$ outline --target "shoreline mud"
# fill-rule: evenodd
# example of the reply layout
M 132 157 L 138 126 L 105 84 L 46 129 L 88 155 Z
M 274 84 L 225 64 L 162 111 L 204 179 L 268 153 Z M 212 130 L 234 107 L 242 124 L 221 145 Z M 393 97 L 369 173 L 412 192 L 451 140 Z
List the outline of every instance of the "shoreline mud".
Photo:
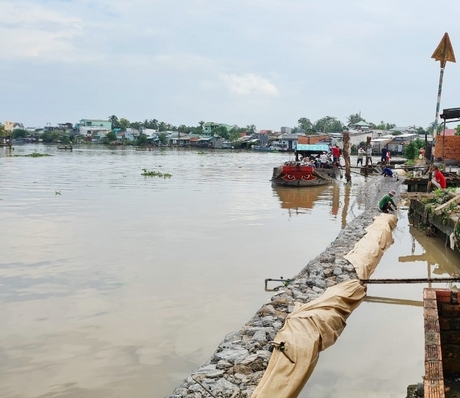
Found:
M 261 380 L 270 360 L 272 349 L 271 343 L 284 324 L 285 319 L 294 309 L 294 304 L 305 304 L 319 297 L 329 287 L 351 279 L 358 279 L 354 266 L 344 257 L 366 233 L 366 228 L 373 223 L 375 217 L 382 213 L 377 208 L 378 199 L 391 189 L 399 192 L 400 182 L 372 178 L 367 182 L 361 195 L 365 205 L 365 211 L 348 223 L 340 232 L 336 239 L 319 255 L 310 261 L 298 274 L 293 277 L 288 285 L 280 288 L 256 313 L 241 329 L 227 335 L 207 362 L 191 373 L 167 398 L 181 398 L 234 397 L 249 398 Z M 396 199 L 400 198 L 398 193 Z

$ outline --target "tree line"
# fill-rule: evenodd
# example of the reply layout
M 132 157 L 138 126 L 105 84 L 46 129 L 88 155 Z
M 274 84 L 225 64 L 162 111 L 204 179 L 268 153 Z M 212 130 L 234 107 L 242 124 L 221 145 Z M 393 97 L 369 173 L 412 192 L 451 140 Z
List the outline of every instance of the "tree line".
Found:
M 360 122 L 364 122 L 368 123 L 371 129 L 385 130 L 389 130 L 395 127 L 395 124 L 380 121 L 380 123 L 376 124 L 372 122 L 368 122 L 361 115 L 361 113 L 355 113 L 348 116 L 346 125 L 335 117 L 327 116 L 321 118 L 313 122 L 308 117 L 302 117 L 298 119 L 297 124 L 292 130 L 292 134 L 302 133 L 306 134 L 325 133 L 336 133 L 341 132 L 355 125 Z M 183 134 L 194 134 L 201 135 L 203 134 L 205 122 L 200 120 L 196 126 L 188 126 L 183 124 L 176 126 L 166 122 L 155 119 L 148 119 L 132 122 L 123 117 L 119 118 L 115 115 L 108 116 L 108 120 L 112 123 L 112 130 L 117 131 L 117 130 L 124 131 L 128 128 L 139 130 L 143 128 L 157 130 L 164 139 L 164 133 L 168 131 L 176 131 Z M 212 126 L 212 133 L 225 139 L 230 141 L 234 141 L 241 137 L 242 133 L 251 134 L 257 132 L 256 125 L 248 125 L 244 128 L 234 124 L 230 129 L 222 125 L 216 124 Z M 46 131 L 39 136 L 45 143 L 59 142 L 69 142 L 69 137 L 64 131 L 56 130 L 51 131 Z M 8 132 L 4 129 L 4 125 L 0 123 L 0 137 L 7 137 L 12 136 L 13 139 L 30 137 L 31 133 L 24 129 L 15 129 L 12 133 Z M 424 130 L 421 126 L 414 129 L 419 134 L 432 134 L 434 127 L 434 122 Z M 116 140 L 116 134 L 111 134 L 106 138 L 110 142 Z M 438 132 L 442 131 L 442 125 L 438 125 Z M 457 126 L 457 134 L 460 134 L 460 126 Z M 393 134 L 397 135 L 398 131 Z

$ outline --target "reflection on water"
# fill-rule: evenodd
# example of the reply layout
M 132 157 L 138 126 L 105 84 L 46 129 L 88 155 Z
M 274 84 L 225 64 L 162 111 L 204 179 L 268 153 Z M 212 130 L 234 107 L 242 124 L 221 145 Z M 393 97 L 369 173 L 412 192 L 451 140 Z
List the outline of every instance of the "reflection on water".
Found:
M 458 258 L 457 254 L 442 243 L 442 239 L 434 239 L 426 236 L 423 231 L 412 226 L 409 227 L 413 242 L 410 255 L 400 257 L 399 262 L 409 262 L 418 261 L 426 263 L 427 271 L 427 277 L 431 277 L 431 274 L 440 275 L 445 275 L 447 274 L 452 277 L 459 275 Z M 423 248 L 423 252 L 419 254 L 415 254 L 415 241 Z
M 0 396 L 15 398 L 57 397 L 162 397 L 168 394 L 194 369 L 206 361 L 226 334 L 241 327 L 272 294 L 264 292 L 264 278 L 292 277 L 334 240 L 345 223 L 364 210 L 361 194 L 365 188 L 364 179 L 358 175 L 348 187 L 340 180 L 329 186 L 297 190 L 272 188 L 270 180 L 273 167 L 287 159 L 285 154 L 215 151 L 202 154 L 185 150 L 135 151 L 131 149 L 107 150 L 97 147 L 75 148 L 73 152 L 58 152 L 53 147 L 27 145 L 15 147 L 15 155 L 21 155 L 36 151 L 53 155 L 41 158 L 5 156 L 6 151 L 0 150 L 0 310 Z M 336 344 L 323 353 L 304 394 L 311 396 L 380 396 L 402 396 L 406 386 L 422 375 L 422 318 L 418 307 L 365 302 L 353 313 L 343 334 Z M 437 250 L 413 240 L 403 212 L 395 234 L 395 243 L 385 254 L 374 277 L 413 277 L 427 275 L 427 261 L 397 262 L 400 257 L 421 255 Z M 421 286 L 386 286 L 369 286 L 368 295 L 399 300 L 421 300 Z M 445 260 L 429 259 L 430 270 L 450 270 L 452 259 L 447 253 Z M 141 176 L 143 168 L 173 175 L 170 179 Z
M 354 186 L 345 185 L 339 181 L 335 181 L 331 185 L 325 186 L 316 186 L 304 188 L 292 187 L 273 185 L 273 191 L 279 199 L 281 203 L 281 208 L 288 210 L 289 215 L 310 214 L 315 205 L 318 206 L 318 202 L 323 202 L 327 204 L 329 208 L 330 219 L 336 219 L 341 208 L 341 224 L 342 228 L 346 226 L 347 219 L 351 219 L 352 209 L 350 205 L 350 201 L 353 195 L 358 205 L 357 196 L 360 188 L 363 182 L 359 182 Z M 341 203 L 341 197 L 343 197 L 343 203 Z M 361 206 L 358 206 L 358 209 L 362 210 Z
M 316 186 L 305 188 L 291 187 L 272 185 L 273 190 L 279 198 L 281 204 L 281 208 L 289 210 L 289 214 L 293 213 L 297 214 L 306 214 L 310 213 L 315 203 L 321 195 L 326 196 L 330 191 L 327 186 Z
M 405 397 L 407 385 L 421 382 L 424 374 L 424 351 L 423 290 L 428 284 L 390 284 L 368 285 L 367 298 L 347 320 L 347 326 L 335 344 L 322 353 L 312 376 L 299 397 L 343 397 L 347 398 L 366 397 Z M 410 227 L 406 212 L 398 211 L 399 222 L 394 232 L 394 243 L 384 254 L 372 278 L 378 279 L 391 278 L 415 278 L 426 277 L 437 268 L 445 277 L 448 271 L 457 269 L 460 258 L 459 254 L 444 247 L 443 239 L 428 238 L 421 232 Z M 426 253 L 434 260 L 427 271 Z M 444 284 L 438 287 L 449 287 Z

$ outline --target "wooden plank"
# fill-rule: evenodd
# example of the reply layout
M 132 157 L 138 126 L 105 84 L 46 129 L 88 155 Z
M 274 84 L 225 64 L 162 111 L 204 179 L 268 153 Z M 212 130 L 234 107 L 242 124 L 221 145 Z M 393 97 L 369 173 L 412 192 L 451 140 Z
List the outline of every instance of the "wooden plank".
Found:
M 460 195 L 458 195 L 456 196 L 445 203 L 437 207 L 434 211 L 436 215 L 440 215 L 444 209 L 449 207 L 452 203 L 456 204 L 460 203 Z

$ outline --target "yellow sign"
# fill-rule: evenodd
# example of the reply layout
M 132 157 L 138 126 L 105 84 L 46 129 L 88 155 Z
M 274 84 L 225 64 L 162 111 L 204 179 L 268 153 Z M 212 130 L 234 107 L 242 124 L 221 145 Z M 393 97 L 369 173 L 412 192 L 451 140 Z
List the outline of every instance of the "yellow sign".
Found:
M 449 37 L 448 33 L 445 33 L 441 41 L 431 57 L 432 58 L 441 63 L 441 68 L 444 68 L 447 61 L 455 63 L 456 61 L 453 48 Z

